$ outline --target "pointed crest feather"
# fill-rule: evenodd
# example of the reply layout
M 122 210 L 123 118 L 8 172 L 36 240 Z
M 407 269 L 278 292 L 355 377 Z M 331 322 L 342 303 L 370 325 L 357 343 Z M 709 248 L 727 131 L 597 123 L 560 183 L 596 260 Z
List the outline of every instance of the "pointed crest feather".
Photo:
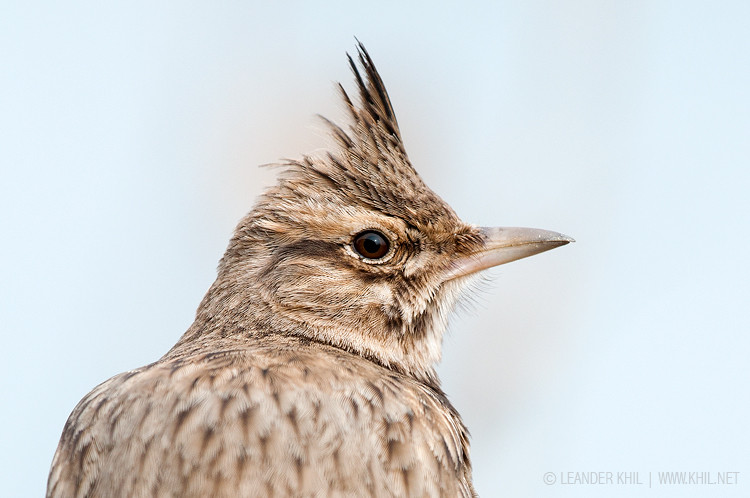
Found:
M 410 163 L 403 145 L 400 131 L 392 105 L 384 84 L 369 54 L 363 45 L 358 42 L 356 59 L 347 53 L 350 66 L 356 82 L 358 95 L 357 102 L 353 101 L 340 82 L 338 88 L 352 120 L 348 130 L 321 116 L 339 148 L 319 156 L 304 156 L 301 160 L 289 161 L 284 164 L 291 176 L 282 175 L 282 188 L 285 179 L 290 181 L 301 176 L 303 182 L 313 182 L 353 201 L 364 204 L 373 209 L 416 222 L 455 216 L 451 209 L 426 186 Z

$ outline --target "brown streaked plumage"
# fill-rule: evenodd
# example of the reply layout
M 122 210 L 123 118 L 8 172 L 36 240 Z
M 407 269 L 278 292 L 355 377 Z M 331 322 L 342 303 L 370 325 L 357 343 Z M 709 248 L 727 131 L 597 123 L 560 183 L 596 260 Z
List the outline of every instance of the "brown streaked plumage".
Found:
M 52 464 L 47 491 L 48 497 L 172 496 L 176 497 L 349 496 L 474 497 L 466 427 L 440 389 L 434 366 L 438 362 L 447 319 L 462 289 L 483 269 L 551 249 L 573 240 L 556 233 L 529 229 L 486 229 L 463 223 L 450 207 L 424 184 L 408 160 L 389 98 L 369 55 L 360 44 L 358 56 L 364 75 L 349 58 L 360 91 L 357 105 L 340 89 L 354 122 L 348 131 L 330 123 L 337 147 L 328 154 L 286 163 L 278 184 L 267 191 L 237 227 L 218 269 L 218 276 L 198 308 L 195 322 L 168 353 L 153 364 L 112 377 L 85 396 L 69 417 Z

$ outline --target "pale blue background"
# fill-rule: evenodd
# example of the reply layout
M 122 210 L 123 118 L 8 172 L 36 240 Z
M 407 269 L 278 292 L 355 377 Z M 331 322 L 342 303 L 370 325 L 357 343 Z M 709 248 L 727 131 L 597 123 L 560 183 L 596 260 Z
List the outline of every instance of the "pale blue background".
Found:
M 66 416 L 86 391 L 115 373 L 153 361 L 173 344 L 189 324 L 233 228 L 274 173 L 255 166 L 323 147 L 322 126 L 314 114 L 343 118 L 333 81 L 353 87 L 343 53 L 354 50 L 354 35 L 365 42 L 389 88 L 412 160 L 428 183 L 468 221 L 483 224 L 533 226 L 565 232 L 579 241 L 574 245 L 497 269 L 474 310 L 455 319 L 440 368 L 445 388 L 471 429 L 476 486 L 482 496 L 750 496 L 750 333 L 748 251 L 750 244 L 750 2 L 539 1 L 443 5 L 427 2 L 256 3 L 246 2 L 4 2 L 0 8 L 0 328 L 0 497 L 39 496 Z M 632 487 L 544 485 L 544 472 L 639 471 L 642 480 L 664 471 L 740 471 L 737 486 Z

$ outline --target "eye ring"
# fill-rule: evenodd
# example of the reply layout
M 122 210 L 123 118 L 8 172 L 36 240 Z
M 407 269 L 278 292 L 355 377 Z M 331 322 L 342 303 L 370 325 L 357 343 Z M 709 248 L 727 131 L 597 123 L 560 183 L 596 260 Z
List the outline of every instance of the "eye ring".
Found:
M 384 257 L 389 252 L 391 244 L 387 237 L 380 231 L 369 229 L 359 233 L 353 238 L 352 247 L 355 252 L 366 260 L 378 260 Z

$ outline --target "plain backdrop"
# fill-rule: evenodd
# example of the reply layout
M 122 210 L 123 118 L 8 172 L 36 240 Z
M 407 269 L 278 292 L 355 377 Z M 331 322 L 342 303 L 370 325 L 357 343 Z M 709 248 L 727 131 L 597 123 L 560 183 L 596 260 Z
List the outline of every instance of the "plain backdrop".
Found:
M 496 269 L 470 310 L 457 314 L 446 339 L 440 372 L 445 389 L 471 430 L 476 487 L 481 496 L 594 497 L 629 496 L 750 496 L 750 273 L 746 259 L 750 241 L 750 3 L 743 1 L 507 1 L 453 4 L 429 2 L 11 2 L 0 5 L 0 497 L 42 496 L 49 466 L 66 417 L 84 394 L 109 376 L 153 361 L 167 351 L 189 325 L 235 225 L 276 172 L 256 166 L 311 151 L 327 144 L 317 112 L 338 121 L 346 118 L 333 82 L 354 88 L 344 54 L 355 50 L 355 35 L 367 46 L 390 92 L 412 162 L 430 186 L 467 221 L 483 225 L 530 226 L 565 232 L 578 243 Z M 740 472 L 734 485 L 660 485 L 658 472 Z M 569 472 L 638 472 L 638 485 L 568 483 Z

